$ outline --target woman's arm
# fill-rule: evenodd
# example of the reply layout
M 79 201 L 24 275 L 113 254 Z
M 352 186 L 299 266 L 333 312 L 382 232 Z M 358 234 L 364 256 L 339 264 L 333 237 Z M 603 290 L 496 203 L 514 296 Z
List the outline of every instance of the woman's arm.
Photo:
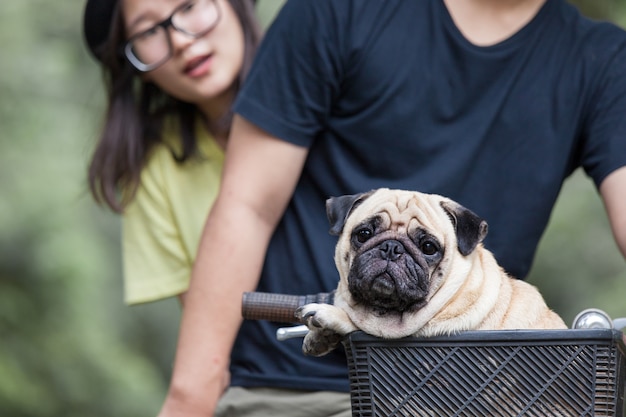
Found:
M 614 237 L 622 254 L 626 259 L 626 167 L 622 167 L 607 176 L 600 186 L 600 192 L 606 208 Z
M 236 115 L 227 150 L 223 177 L 220 192 L 209 216 L 202 235 L 189 289 L 185 297 L 183 315 L 171 386 L 160 416 L 212 416 L 217 402 L 227 385 L 229 356 L 241 321 L 241 296 L 244 291 L 253 291 L 257 284 L 270 238 L 295 188 L 307 155 L 307 149 L 293 145 L 273 137 Z

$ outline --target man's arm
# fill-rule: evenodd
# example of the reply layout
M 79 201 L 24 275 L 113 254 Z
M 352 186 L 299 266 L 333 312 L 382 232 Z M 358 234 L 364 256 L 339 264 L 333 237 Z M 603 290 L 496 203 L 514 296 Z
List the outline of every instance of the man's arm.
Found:
M 160 416 L 212 416 L 217 402 L 227 384 L 228 366 L 231 349 L 241 322 L 241 296 L 244 291 L 253 291 L 257 284 L 270 238 L 295 188 L 307 155 L 307 149 L 293 145 L 273 137 L 236 115 L 228 145 L 220 192 L 209 216 L 202 235 L 189 289 L 186 295 L 173 375 L 169 393 Z
M 600 186 L 600 190 L 610 222 L 614 237 L 622 254 L 626 259 L 626 167 L 622 167 L 612 173 L 604 179 Z

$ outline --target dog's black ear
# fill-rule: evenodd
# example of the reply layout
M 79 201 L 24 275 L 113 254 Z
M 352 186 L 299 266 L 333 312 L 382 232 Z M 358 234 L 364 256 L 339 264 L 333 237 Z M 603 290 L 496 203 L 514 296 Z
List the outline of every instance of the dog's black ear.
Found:
M 372 194 L 375 192 L 371 191 L 369 192 L 350 195 L 346 195 L 335 197 L 331 197 L 326 200 L 326 212 L 331 227 L 329 231 L 330 234 L 336 236 L 340 235 L 347 219 L 351 212 L 361 203 Z
M 488 231 L 488 227 L 487 222 L 470 210 L 456 203 L 449 201 L 441 201 L 441 206 L 447 213 L 451 219 L 456 231 L 459 252 L 465 256 L 469 255 L 485 237 Z

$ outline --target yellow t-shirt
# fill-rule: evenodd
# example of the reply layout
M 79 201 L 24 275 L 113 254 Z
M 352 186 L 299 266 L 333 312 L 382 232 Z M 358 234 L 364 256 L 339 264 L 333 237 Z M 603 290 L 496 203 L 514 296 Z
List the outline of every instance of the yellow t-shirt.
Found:
M 141 174 L 141 183 L 133 200 L 127 207 L 122 219 L 122 240 L 125 298 L 125 303 L 134 304 L 153 301 L 177 295 L 187 290 L 197 249 L 206 218 L 218 192 L 224 157 L 223 151 L 203 128 L 199 127 L 196 132 L 203 158 L 192 158 L 181 164 L 174 159 L 170 147 L 160 144 L 156 146 Z M 165 142 L 176 148 L 180 147 L 177 135 L 168 135 Z

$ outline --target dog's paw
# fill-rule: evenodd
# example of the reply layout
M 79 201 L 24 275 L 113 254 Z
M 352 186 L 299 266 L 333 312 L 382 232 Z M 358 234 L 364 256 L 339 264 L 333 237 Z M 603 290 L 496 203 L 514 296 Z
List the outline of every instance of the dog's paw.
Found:
M 311 303 L 298 308 L 296 312 L 296 318 L 307 326 L 311 330 L 321 329 L 328 330 L 333 330 L 338 333 L 344 335 L 354 330 L 354 326 L 344 310 L 329 304 L 323 304 Z
M 303 344 L 303 352 L 308 355 L 317 356 L 322 356 L 335 349 L 345 335 L 357 329 L 347 315 L 342 309 L 328 304 L 318 304 L 312 303 L 299 308 L 296 312 L 296 317 L 308 327 L 310 331 L 305 337 Z
M 305 337 L 303 341 L 302 350 L 305 355 L 316 356 L 323 356 L 335 349 L 344 337 L 340 334 L 328 329 L 317 329 L 315 330 L 311 330 Z

